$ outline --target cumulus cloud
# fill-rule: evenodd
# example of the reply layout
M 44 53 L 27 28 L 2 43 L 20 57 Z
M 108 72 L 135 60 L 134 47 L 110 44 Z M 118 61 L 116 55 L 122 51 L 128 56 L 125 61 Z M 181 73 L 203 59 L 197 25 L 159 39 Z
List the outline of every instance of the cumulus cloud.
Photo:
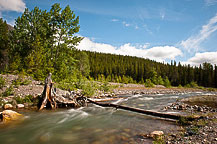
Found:
M 23 0 L 1 0 L 0 3 L 0 12 L 5 11 L 10 11 L 23 12 L 26 6 Z
M 207 24 L 202 26 L 202 28 L 198 34 L 193 36 L 192 36 L 186 40 L 181 42 L 181 46 L 185 48 L 188 52 L 196 51 L 197 52 L 201 43 L 206 40 L 209 36 L 217 30 L 217 13 L 215 16 L 211 18 Z
M 213 64 L 217 64 L 217 52 L 205 52 L 203 53 L 196 53 L 194 57 L 190 58 L 187 62 L 181 62 L 184 64 L 189 64 L 193 65 L 198 66 L 203 63 L 206 62 Z
M 178 49 L 178 48 L 171 46 L 160 46 L 149 48 L 146 47 L 150 44 L 148 44 L 137 46 L 133 46 L 129 43 L 127 43 L 118 47 L 113 46 L 109 44 L 99 43 L 94 42 L 92 41 L 88 38 L 84 38 L 81 42 L 77 48 L 81 50 L 95 51 L 98 52 L 116 54 L 124 55 L 135 56 L 145 58 L 147 58 L 161 62 L 162 62 L 168 59 L 171 60 L 171 59 L 175 59 L 176 56 L 181 56 L 182 54 L 181 50 Z

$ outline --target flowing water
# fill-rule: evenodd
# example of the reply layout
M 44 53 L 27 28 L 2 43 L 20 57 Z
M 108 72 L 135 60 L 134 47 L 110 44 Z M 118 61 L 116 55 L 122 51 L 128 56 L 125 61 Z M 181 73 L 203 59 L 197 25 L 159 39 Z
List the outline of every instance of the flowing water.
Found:
M 138 143 L 151 143 L 151 139 L 145 139 L 140 136 L 142 134 L 147 134 L 155 130 L 161 130 L 167 133 L 171 133 L 179 129 L 175 122 L 165 120 L 149 116 L 127 111 L 119 110 L 112 108 L 105 108 L 89 104 L 89 106 L 84 108 L 53 111 L 33 112 L 26 112 L 22 111 L 21 113 L 25 115 L 25 119 L 21 122 L 4 127 L 0 127 L 0 144 L 6 143 L 17 144 L 23 144 L 50 143 L 54 144 L 59 143 L 79 144 L 98 143 L 131 143 L 129 142 Z M 188 93 L 164 95 L 160 94 L 156 95 L 128 95 L 122 96 L 120 100 L 114 101 L 112 103 L 134 107 L 149 110 L 160 111 L 165 106 L 175 102 L 179 98 L 190 97 L 188 96 L 206 94 L 208 93 Z

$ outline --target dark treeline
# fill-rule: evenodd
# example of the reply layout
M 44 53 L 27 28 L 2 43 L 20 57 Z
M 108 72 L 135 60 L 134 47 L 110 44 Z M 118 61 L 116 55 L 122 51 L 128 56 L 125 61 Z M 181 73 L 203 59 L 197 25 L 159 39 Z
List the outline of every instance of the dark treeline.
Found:
M 178 65 L 175 61 L 171 61 L 171 64 L 160 63 L 147 59 L 129 56 L 116 55 L 112 54 L 106 54 L 86 51 L 89 57 L 90 67 L 90 76 L 95 79 L 99 79 L 103 77 L 109 81 L 119 82 L 121 78 L 123 83 L 125 78 L 129 78 L 127 82 L 131 82 L 144 83 L 145 80 L 150 79 L 155 84 L 160 84 L 157 82 L 159 78 L 166 79 L 167 77 L 173 86 L 177 86 L 181 85 L 184 86 L 192 82 L 196 82 L 198 85 L 208 87 L 217 87 L 217 65 L 213 66 L 212 64 L 208 63 L 204 63 L 198 67 L 193 67 L 189 65 L 181 65 L 179 62 Z

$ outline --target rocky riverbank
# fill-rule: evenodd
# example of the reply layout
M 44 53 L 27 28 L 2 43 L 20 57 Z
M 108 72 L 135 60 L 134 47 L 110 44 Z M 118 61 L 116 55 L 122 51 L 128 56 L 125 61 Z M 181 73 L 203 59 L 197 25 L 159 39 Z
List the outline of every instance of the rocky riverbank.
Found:
M 44 84 L 42 81 L 38 81 L 34 80 L 30 77 L 7 74 L 5 75 L 0 74 L 0 78 L 1 77 L 5 80 L 5 84 L 4 85 L 0 90 L 0 108 L 9 109 L 14 109 L 18 108 L 20 109 L 25 108 L 29 109 L 30 108 L 36 108 L 37 102 L 37 98 L 42 94 L 44 86 Z M 96 90 L 94 95 L 93 98 L 109 100 L 110 98 L 113 99 L 117 99 L 119 95 L 125 95 L 146 94 L 170 94 L 185 93 L 197 91 L 204 91 L 202 90 L 197 89 L 175 88 L 166 88 L 162 86 L 157 86 L 154 88 L 147 88 L 143 85 L 139 84 L 125 84 L 113 83 L 109 83 L 110 86 L 114 86 L 117 87 L 108 92 L 105 92 L 101 90 Z M 69 91 L 62 90 L 58 88 L 56 88 L 57 97 L 58 101 L 67 103 L 67 101 L 71 101 L 74 97 L 82 95 L 82 90 L 77 90 L 69 92 Z
M 184 119 L 179 121 L 179 124 L 181 128 L 181 131 L 175 134 L 170 134 L 166 136 L 165 135 L 164 141 L 168 144 L 187 144 L 191 143 L 198 144 L 212 144 L 217 143 L 217 95 L 212 95 L 210 96 L 200 96 L 187 98 L 172 104 L 171 105 L 164 108 L 165 111 L 174 111 L 187 114 L 190 115 L 194 115 L 203 116 L 201 117 L 203 118 L 192 121 L 187 121 Z

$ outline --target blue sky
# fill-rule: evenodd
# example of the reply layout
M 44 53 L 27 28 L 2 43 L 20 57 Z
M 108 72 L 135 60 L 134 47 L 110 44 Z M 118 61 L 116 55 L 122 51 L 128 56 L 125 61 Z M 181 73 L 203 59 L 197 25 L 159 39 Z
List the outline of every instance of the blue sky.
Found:
M 147 58 L 162 62 L 163 61 L 170 62 L 171 60 L 175 60 L 184 64 L 188 64 L 197 65 L 204 62 L 209 62 L 217 65 L 217 0 L 60 0 L 0 0 L 0 17 L 3 17 L 9 23 L 13 25 L 16 18 L 21 15 L 25 8 L 33 9 L 36 6 L 49 10 L 52 4 L 57 2 L 60 3 L 63 9 L 68 4 L 74 12 L 80 17 L 80 25 L 81 27 L 79 35 L 85 37 L 78 47 L 78 49 L 87 50 L 133 56 Z

